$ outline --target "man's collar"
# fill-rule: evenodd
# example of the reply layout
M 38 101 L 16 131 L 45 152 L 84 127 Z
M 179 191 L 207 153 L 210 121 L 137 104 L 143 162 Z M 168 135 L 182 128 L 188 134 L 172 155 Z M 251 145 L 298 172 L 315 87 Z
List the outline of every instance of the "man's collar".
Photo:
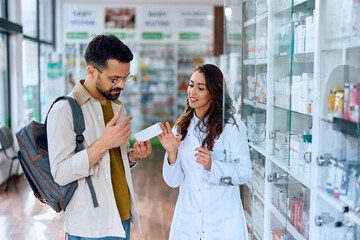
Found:
M 80 106 L 81 106 L 90 99 L 93 98 L 88 91 L 84 88 L 83 83 L 84 85 L 85 80 L 80 80 L 74 87 L 72 91 L 72 93 L 74 97 L 78 102 Z M 117 104 L 122 105 L 122 103 L 119 99 L 115 99 L 117 100 L 112 101 Z

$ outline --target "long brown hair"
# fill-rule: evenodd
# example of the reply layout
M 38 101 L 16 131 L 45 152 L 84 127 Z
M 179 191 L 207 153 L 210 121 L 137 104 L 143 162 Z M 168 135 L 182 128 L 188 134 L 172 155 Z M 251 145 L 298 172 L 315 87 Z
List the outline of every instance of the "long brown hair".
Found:
M 199 127 L 201 132 L 205 133 L 206 137 L 202 142 L 202 147 L 206 146 L 208 150 L 212 151 L 216 139 L 219 137 L 223 130 L 223 86 L 224 80 L 223 75 L 220 69 L 214 65 L 210 64 L 206 64 L 201 66 L 196 67 L 195 72 L 197 71 L 204 74 L 206 82 L 205 83 L 211 97 L 210 107 L 199 121 L 196 127 Z M 184 111 L 177 121 L 175 125 L 177 129 L 178 134 L 182 135 L 182 140 L 184 140 L 187 134 L 189 126 L 195 110 L 190 107 L 188 98 Z M 232 104 L 232 100 L 228 93 L 228 91 L 225 84 L 225 108 L 224 115 L 225 123 L 229 122 L 229 119 L 232 119 L 234 124 L 236 124 L 233 114 L 235 113 L 235 109 Z M 206 127 L 204 129 L 200 128 L 200 122 Z

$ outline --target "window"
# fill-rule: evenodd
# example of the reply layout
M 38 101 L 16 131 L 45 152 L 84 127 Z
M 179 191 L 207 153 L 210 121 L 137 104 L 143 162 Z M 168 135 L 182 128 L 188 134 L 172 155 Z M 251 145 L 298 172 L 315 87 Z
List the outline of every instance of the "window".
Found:
M 41 121 L 45 121 L 46 116 L 47 112 L 47 108 L 46 101 L 47 101 L 46 96 L 46 91 L 50 91 L 47 87 L 48 75 L 48 64 L 50 61 L 50 54 L 54 52 L 54 48 L 52 46 L 48 45 L 42 44 L 40 48 L 40 73 L 42 73 L 40 76 L 40 106 L 41 112 L 40 117 Z
M 0 33 L 0 126 L 5 125 L 9 125 L 9 118 L 8 120 L 9 115 L 8 108 L 9 104 L 8 97 L 9 97 L 8 92 L 9 94 L 8 88 L 7 57 L 7 36 L 4 34 Z
M 23 34 L 27 36 L 33 37 L 37 37 L 37 18 L 38 14 L 37 9 L 36 3 L 37 5 L 37 0 L 21 0 L 21 13 L 23 30 Z
M 5 6 L 5 0 L 0 0 L 0 18 L 6 18 L 6 14 L 5 9 L 6 9 Z
M 53 2 L 48 0 L 39 0 L 39 9 L 40 15 L 39 13 L 40 20 L 39 18 L 40 30 L 40 39 L 46 41 L 51 42 L 53 39 L 52 33 L 54 32 L 52 31 L 53 25 L 53 21 L 52 17 L 53 13 L 52 8 L 53 10 Z
M 28 122 L 32 120 L 39 120 L 40 113 L 39 104 L 39 73 L 38 50 L 38 43 L 30 40 L 25 39 L 23 40 L 22 51 L 23 76 L 24 100 L 24 120 Z
M 24 120 L 28 122 L 32 120 L 40 121 L 45 119 L 46 113 L 46 106 L 45 87 L 47 79 L 47 64 L 49 60 L 50 53 L 54 51 L 54 47 L 55 45 L 53 35 L 55 30 L 54 23 L 54 6 L 55 0 L 21 0 L 21 14 L 22 18 L 24 39 L 23 42 L 23 72 L 24 110 Z

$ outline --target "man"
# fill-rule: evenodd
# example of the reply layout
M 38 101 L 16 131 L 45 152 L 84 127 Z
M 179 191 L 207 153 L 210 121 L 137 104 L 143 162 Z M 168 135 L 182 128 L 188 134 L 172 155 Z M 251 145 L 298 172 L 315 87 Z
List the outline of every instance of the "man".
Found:
M 67 239 L 71 240 L 88 238 L 95 239 L 130 239 L 130 220 L 140 229 L 139 218 L 135 203 L 133 187 L 130 170 L 139 160 L 150 155 L 152 151 L 150 141 L 140 142 L 135 142 L 131 151 L 128 142 L 131 132 L 129 123 L 133 116 L 126 117 L 126 111 L 124 106 L 118 98 L 126 83 L 133 78 L 130 72 L 130 61 L 134 58 L 129 48 L 113 35 L 98 35 L 86 47 L 84 56 L 87 64 L 87 77 L 76 84 L 69 96 L 74 97 L 80 105 L 84 115 L 85 124 L 84 139 L 85 150 L 75 153 L 75 134 L 73 128 L 73 120 L 71 110 L 67 101 L 60 101 L 55 104 L 49 114 L 47 124 L 49 154 L 52 174 L 57 184 L 64 185 L 76 180 L 78 181 L 78 187 L 67 207 L 65 213 L 65 230 Z M 91 176 L 99 206 L 94 208 L 90 191 L 85 178 Z

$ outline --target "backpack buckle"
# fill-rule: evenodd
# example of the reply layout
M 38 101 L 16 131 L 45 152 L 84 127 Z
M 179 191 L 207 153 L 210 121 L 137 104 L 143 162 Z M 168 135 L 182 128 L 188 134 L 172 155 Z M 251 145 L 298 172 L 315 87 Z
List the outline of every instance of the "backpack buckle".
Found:
M 76 142 L 78 143 L 82 143 L 84 141 L 84 137 L 81 133 L 80 135 L 77 135 L 76 138 Z

